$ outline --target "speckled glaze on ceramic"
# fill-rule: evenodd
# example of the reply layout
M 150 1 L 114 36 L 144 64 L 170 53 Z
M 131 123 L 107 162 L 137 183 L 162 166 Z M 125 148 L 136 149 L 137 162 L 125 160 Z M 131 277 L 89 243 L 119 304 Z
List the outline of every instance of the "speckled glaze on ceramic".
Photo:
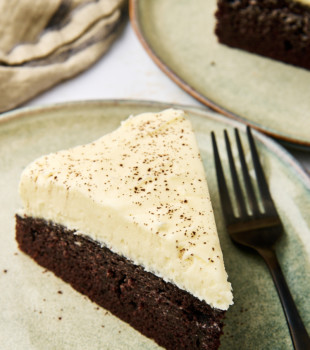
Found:
M 250 124 L 254 127 L 268 134 L 283 140 L 301 145 L 310 146 L 310 71 L 289 65 L 219 44 L 214 33 L 215 21 L 216 0 L 130 0 L 131 20 L 134 28 L 146 50 L 163 71 L 186 91 L 203 103 L 228 116 Z
M 221 213 L 210 136 L 211 129 L 216 132 L 225 167 L 229 166 L 224 152 L 223 128 L 227 129 L 231 135 L 233 126 L 240 128 L 247 156 L 249 157 L 243 125 L 207 110 L 158 103 L 131 101 L 94 101 L 57 105 L 44 108 L 24 109 L 4 115 L 0 121 L 0 194 L 1 198 L 0 255 L 0 340 L 6 350 L 42 349 L 107 350 L 154 350 L 159 348 L 154 342 L 146 338 L 74 290 L 67 284 L 39 266 L 27 256 L 19 251 L 15 240 L 14 215 L 21 205 L 18 194 L 18 184 L 21 172 L 26 165 L 34 159 L 44 154 L 91 141 L 116 128 L 128 115 L 149 111 L 159 111 L 169 107 L 183 108 L 187 110 L 197 137 L 208 181 L 226 267 L 233 288 L 235 303 L 227 312 L 221 349 L 292 349 L 289 333 L 276 291 L 268 271 L 263 262 L 256 254 L 241 249 L 233 244 L 225 232 Z M 286 233 L 277 248 L 281 265 L 306 326 L 310 332 L 310 309 L 309 296 L 310 274 L 310 180 L 289 155 L 278 145 L 264 136 L 254 132 L 258 147 L 276 205 L 283 221 Z

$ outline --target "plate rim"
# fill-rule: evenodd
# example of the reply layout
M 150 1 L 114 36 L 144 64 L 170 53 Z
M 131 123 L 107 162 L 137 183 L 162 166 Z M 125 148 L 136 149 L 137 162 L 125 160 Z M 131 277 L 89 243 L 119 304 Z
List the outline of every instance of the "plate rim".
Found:
M 127 99 L 94 99 L 90 100 L 86 100 L 62 102 L 36 106 L 28 106 L 15 109 L 4 113 L 0 115 L 0 128 L 6 123 L 8 123 L 16 119 L 29 117 L 51 110 L 60 110 L 68 108 L 75 108 L 79 106 L 112 105 L 116 106 L 119 105 L 135 105 L 151 107 L 157 107 L 162 109 L 169 108 L 178 108 L 201 115 L 205 118 L 209 118 L 240 129 L 245 129 L 246 125 L 238 120 L 228 118 L 209 108 L 203 107 L 198 107 L 189 105 L 165 102 L 149 100 Z M 254 130 L 253 136 L 265 145 L 267 149 L 283 162 L 286 166 L 293 170 L 296 175 L 308 191 L 310 191 L 310 177 L 299 162 L 281 145 L 258 130 Z
M 221 114 L 231 119 L 236 120 L 257 130 L 267 135 L 294 147 L 310 151 L 310 141 L 296 139 L 296 138 L 276 132 L 276 130 L 271 130 L 260 124 L 250 121 L 245 118 L 240 116 L 217 104 L 196 90 L 188 83 L 179 77 L 177 73 L 166 64 L 158 55 L 144 35 L 139 14 L 139 6 L 140 0 L 129 0 L 129 16 L 132 27 L 138 39 L 149 56 L 160 69 L 173 81 L 186 92 L 204 105 Z

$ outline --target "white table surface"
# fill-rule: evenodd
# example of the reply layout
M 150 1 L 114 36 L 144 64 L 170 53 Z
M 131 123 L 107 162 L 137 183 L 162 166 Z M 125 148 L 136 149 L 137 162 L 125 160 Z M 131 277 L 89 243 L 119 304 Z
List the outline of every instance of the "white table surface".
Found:
M 93 66 L 86 71 L 74 78 L 60 84 L 27 103 L 26 106 L 39 106 L 62 102 L 101 99 L 127 99 L 148 100 L 189 105 L 196 106 L 204 106 L 186 93 L 167 77 L 156 65 L 147 54 L 138 40 L 129 22 L 121 35 L 106 54 Z M 310 174 L 310 152 L 302 152 L 289 150 Z

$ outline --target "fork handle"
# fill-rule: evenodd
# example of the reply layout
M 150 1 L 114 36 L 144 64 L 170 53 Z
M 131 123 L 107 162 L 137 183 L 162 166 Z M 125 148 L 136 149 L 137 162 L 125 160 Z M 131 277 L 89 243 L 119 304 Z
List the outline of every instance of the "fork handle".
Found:
M 266 248 L 268 249 L 258 249 L 259 254 L 263 257 L 270 271 L 278 293 L 286 318 L 289 328 L 293 344 L 295 350 L 310 350 L 310 339 L 306 329 L 300 316 L 285 279 L 278 261 L 275 250 Z

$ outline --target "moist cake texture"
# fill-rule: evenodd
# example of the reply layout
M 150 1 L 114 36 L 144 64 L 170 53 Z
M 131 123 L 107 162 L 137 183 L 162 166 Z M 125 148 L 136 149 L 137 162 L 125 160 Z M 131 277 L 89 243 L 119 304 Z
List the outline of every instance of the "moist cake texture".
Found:
M 21 249 L 31 256 L 40 264 L 48 268 L 92 300 L 105 307 L 140 331 L 168 349 L 196 349 L 218 348 L 222 325 L 221 320 L 232 301 L 231 286 L 227 279 L 203 166 L 191 124 L 180 110 L 167 110 L 160 113 L 147 113 L 128 118 L 117 130 L 89 144 L 41 157 L 26 168 L 21 177 L 20 187 L 23 209 L 17 214 L 16 237 Z M 163 301 L 157 312 L 154 300 Z
M 105 308 L 146 336 L 154 340 L 160 345 L 167 349 L 173 350 L 178 349 L 217 349 L 220 344 L 220 337 L 223 325 L 222 320 L 226 311 L 213 308 L 206 303 L 194 297 L 189 293 L 180 289 L 171 283 L 167 282 L 121 256 L 85 237 L 63 227 L 41 219 L 28 218 L 16 216 L 17 239 L 21 250 L 29 255 L 42 266 L 52 271 L 78 291 L 89 297 L 92 301 Z
M 218 37 L 219 42 L 235 48 L 239 48 L 254 53 L 304 68 L 310 69 L 310 0 L 259 0 L 218 0 L 218 7 L 216 13 L 217 22 L 215 32 Z

